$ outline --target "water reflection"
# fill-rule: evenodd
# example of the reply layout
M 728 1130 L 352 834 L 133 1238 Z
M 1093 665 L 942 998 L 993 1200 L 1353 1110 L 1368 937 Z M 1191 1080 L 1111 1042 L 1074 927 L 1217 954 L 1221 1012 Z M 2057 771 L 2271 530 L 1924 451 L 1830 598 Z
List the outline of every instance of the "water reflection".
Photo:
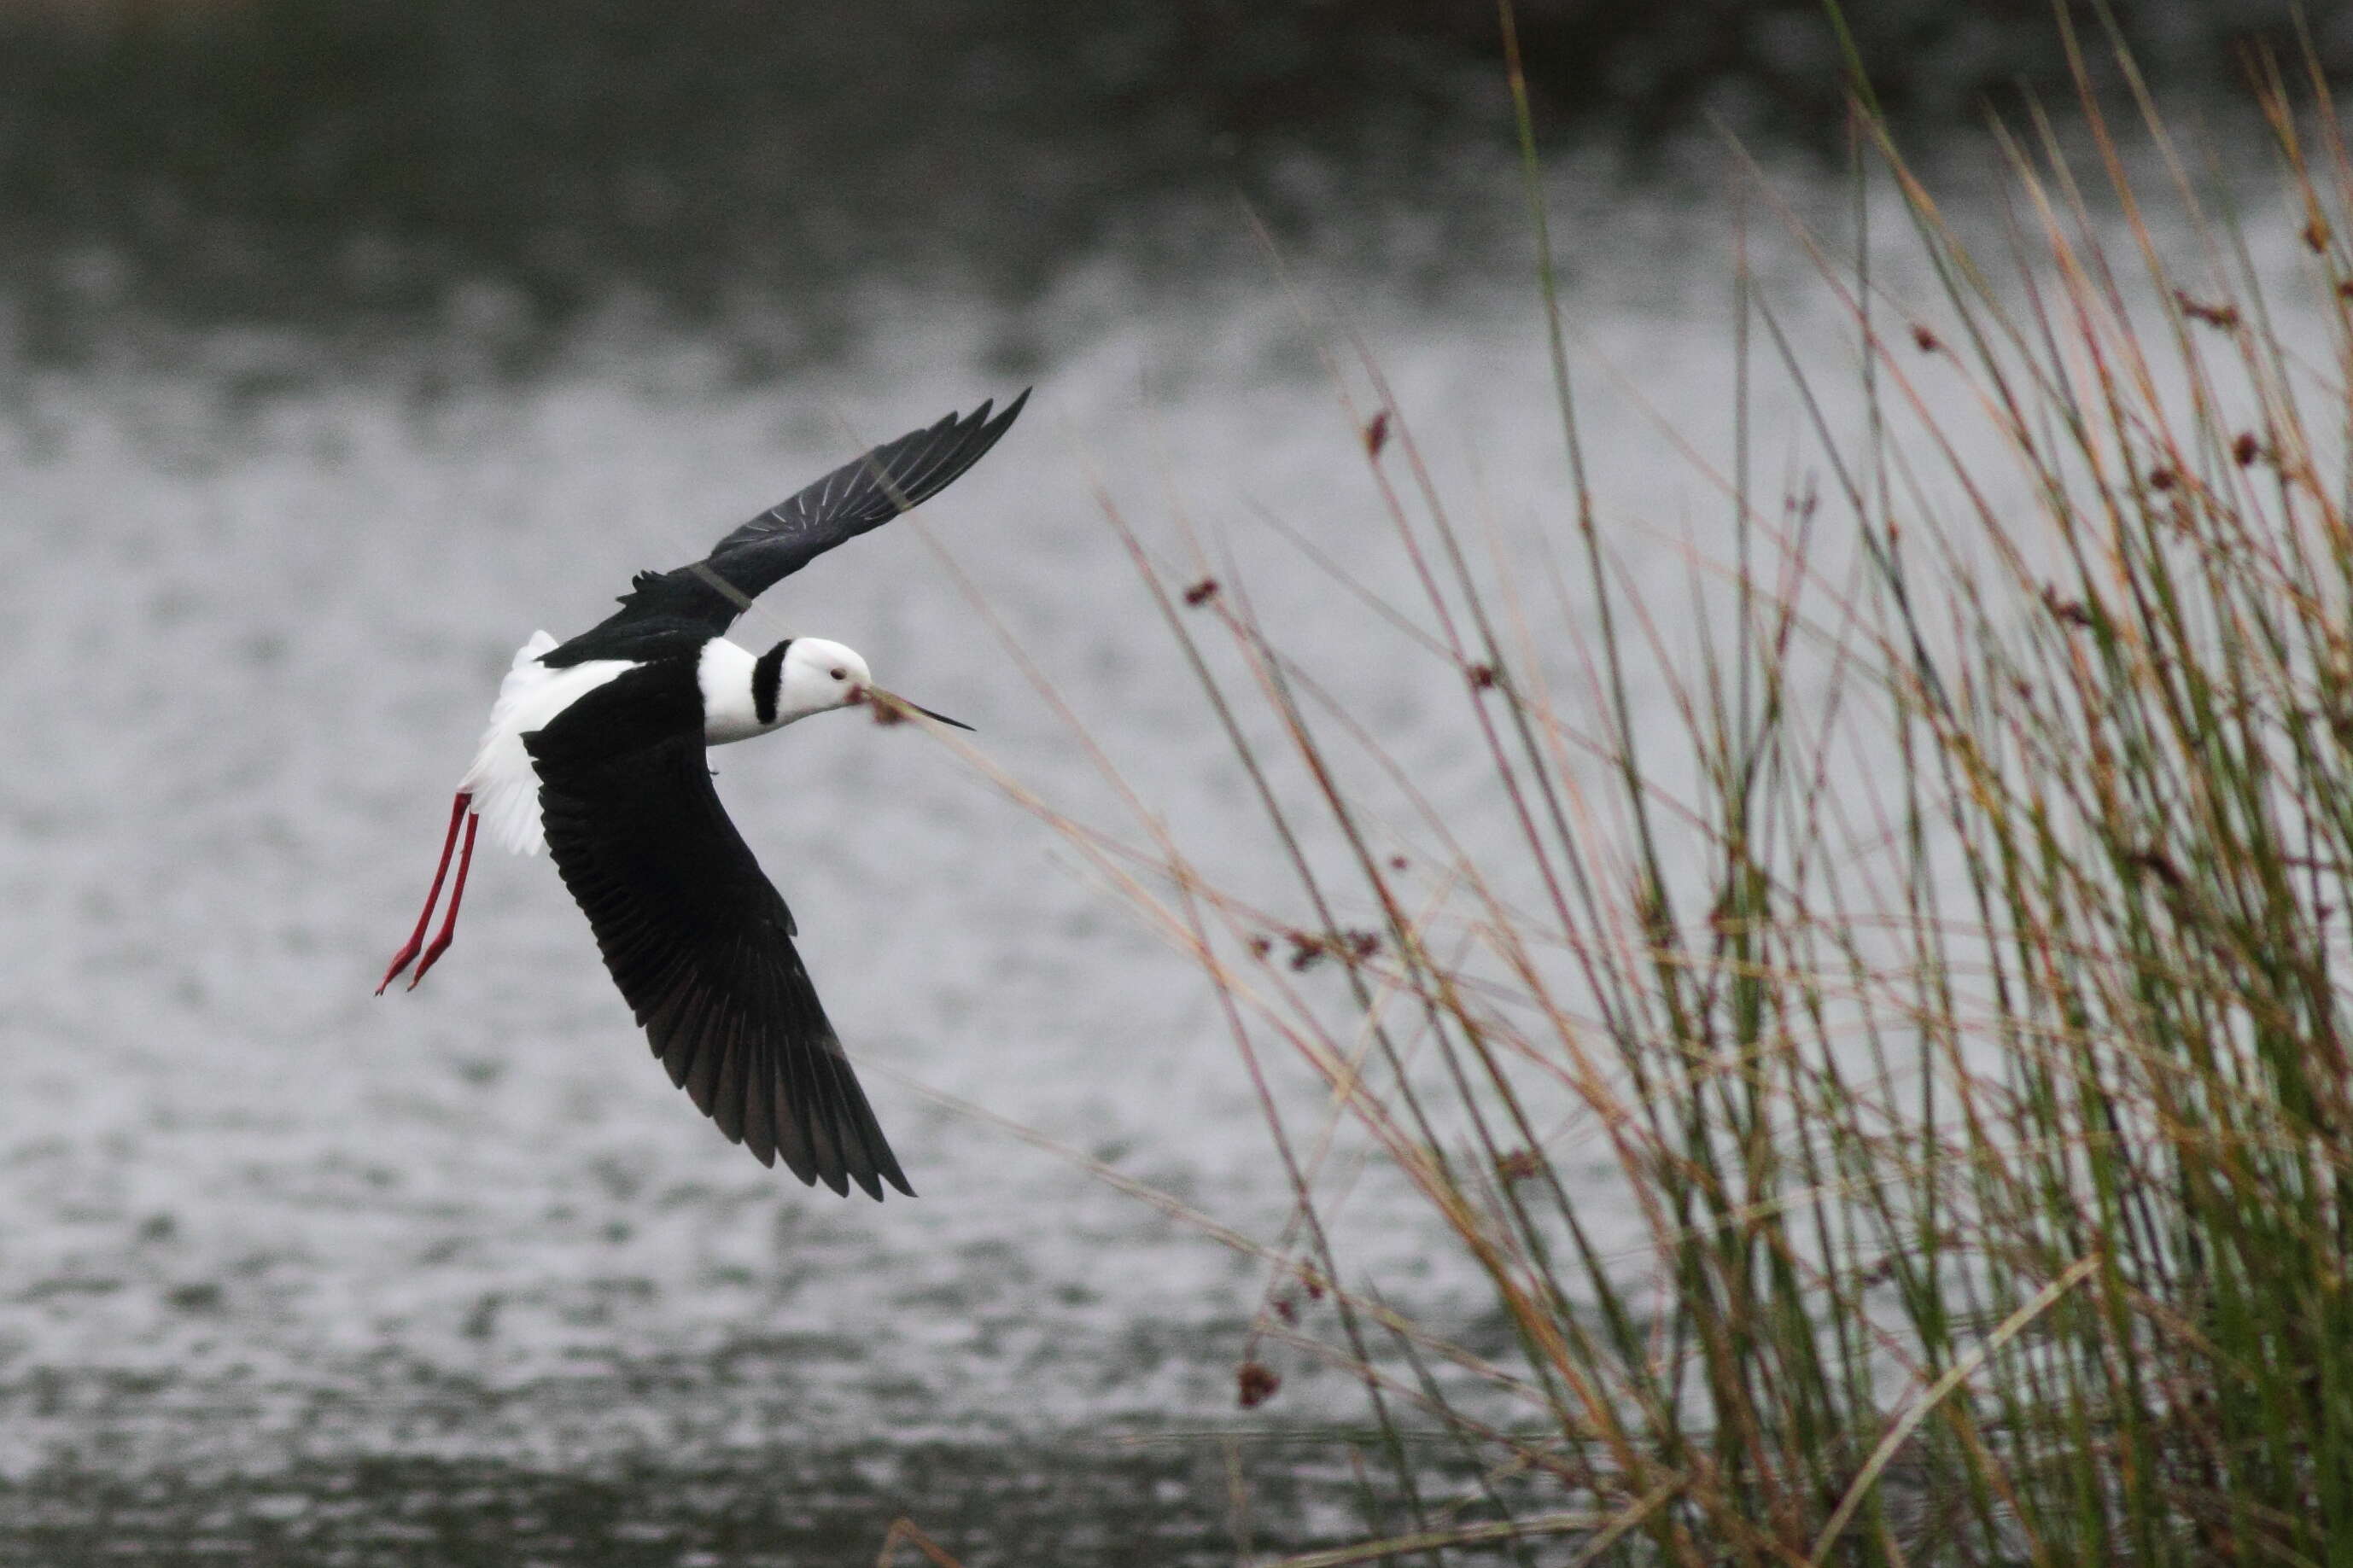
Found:
M 49 355 L 87 351 L 89 331 L 142 310 L 177 321 L 295 320 L 338 332 L 413 327 L 452 309 L 450 290 L 485 281 L 512 294 L 492 331 L 512 336 L 514 312 L 564 325 L 628 285 L 687 312 L 779 305 L 820 348 L 838 347 L 842 325 L 823 297 L 844 284 L 979 287 L 1005 302 L 1029 302 L 1059 285 L 1074 261 L 1114 254 L 1141 274 L 1188 280 L 1234 247 L 1231 203 L 1243 197 L 1289 246 L 1399 273 L 1395 215 L 1442 218 L 1452 268 L 1517 231 L 1511 209 L 1459 196 L 1492 180 L 1514 138 L 1494 11 L 1431 0 L 1333 6 L 1031 0 L 982 6 L 907 0 L 841 9 L 760 3 L 681 9 L 614 0 L 418 0 L 400 5 L 251 0 L 157 5 L 10 2 L 0 6 L 0 279 L 23 318 L 15 328 Z M 1734 0 L 1704 10 L 1598 0 L 1523 0 L 1517 22 L 1546 142 L 1599 138 L 1660 175 L 1691 138 L 1701 164 L 1721 163 L 1710 124 L 1837 154 L 1844 97 L 1835 36 L 1809 0 Z M 1850 18 L 1884 100 L 1941 132 L 2023 83 L 2065 99 L 2063 56 L 2045 8 L 1883 0 Z M 2302 45 L 2286 0 L 2141 0 L 2114 7 L 2158 81 L 2235 83 L 2239 45 L 2261 37 L 2295 58 Z M 2353 61 L 2353 20 L 2331 13 L 2305 25 L 2325 61 Z
M 209 1482 L 167 1473 L 134 1479 L 96 1469 L 59 1469 L 33 1488 L 0 1488 L 0 1561 L 63 1563 L 100 1560 L 166 1564 L 231 1562 L 501 1568 L 534 1560 L 622 1568 L 832 1564 L 874 1561 L 893 1518 L 907 1518 L 970 1568 L 1045 1563 L 1078 1568 L 1145 1561 L 1178 1568 L 1234 1562 L 1238 1545 L 1271 1550 L 1300 1544 L 1356 1513 L 1352 1471 L 1344 1455 L 1317 1458 L 1260 1444 L 1203 1441 L 1044 1448 L 1014 1441 L 975 1447 L 919 1444 L 809 1451 L 805 1446 L 749 1447 L 716 1463 L 668 1464 L 659 1457 L 566 1471 L 404 1458 L 301 1465 L 267 1475 Z M 923 1560 L 907 1544 L 897 1562 Z

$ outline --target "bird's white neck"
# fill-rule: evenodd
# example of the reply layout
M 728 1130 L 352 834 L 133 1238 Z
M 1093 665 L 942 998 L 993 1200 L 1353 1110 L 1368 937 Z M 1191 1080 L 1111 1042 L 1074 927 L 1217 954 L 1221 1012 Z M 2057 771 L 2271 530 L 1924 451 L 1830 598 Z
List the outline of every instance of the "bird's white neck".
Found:
M 754 691 L 755 656 L 724 637 L 712 639 L 702 647 L 697 674 L 702 699 L 706 744 L 723 744 L 766 733 L 806 714 L 778 705 L 772 708 L 771 716 L 765 721 L 760 715 Z

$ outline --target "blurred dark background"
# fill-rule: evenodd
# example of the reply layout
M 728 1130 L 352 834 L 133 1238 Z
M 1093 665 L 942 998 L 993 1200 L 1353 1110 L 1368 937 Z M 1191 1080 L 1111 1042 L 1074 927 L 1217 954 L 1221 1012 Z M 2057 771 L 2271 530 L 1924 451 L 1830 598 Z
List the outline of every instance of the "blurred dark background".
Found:
M 1203 232 L 1234 233 L 1230 198 L 1240 191 L 1295 244 L 1377 247 L 1380 213 L 1446 203 L 1461 184 L 1509 174 L 1512 132 L 1496 9 L 1482 0 L 894 0 L 822 7 L 744 0 L 0 0 L 0 279 L 25 331 L 86 310 L 219 320 L 316 315 L 393 322 L 439 305 L 452 278 L 493 279 L 543 321 L 631 284 L 690 310 L 858 279 L 954 274 L 1012 300 L 1034 294 L 1075 258 L 1113 243 L 1149 271 L 1195 268 Z M 1605 144 L 1635 167 L 1718 121 L 1747 138 L 1831 153 L 1838 143 L 1841 74 L 1833 30 L 1815 0 L 1520 0 L 1517 25 L 1547 144 Z M 1968 122 L 2022 92 L 2067 93 L 2061 34 L 2045 0 L 1857 0 L 1848 18 L 1883 100 L 1918 129 Z M 2253 48 L 2304 55 L 2292 0 L 2116 0 L 2114 16 L 2145 68 L 2171 91 L 2231 90 Z M 2306 24 L 2311 47 L 2332 71 L 2353 62 L 2353 16 L 2332 5 Z M 2074 19 L 2094 55 L 2105 54 L 2098 16 L 2082 6 Z

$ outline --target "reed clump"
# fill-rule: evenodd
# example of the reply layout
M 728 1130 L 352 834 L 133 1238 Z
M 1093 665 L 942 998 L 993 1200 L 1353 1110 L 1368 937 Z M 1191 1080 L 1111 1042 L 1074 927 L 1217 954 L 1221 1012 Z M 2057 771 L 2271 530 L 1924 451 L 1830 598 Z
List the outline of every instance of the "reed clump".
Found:
M 2011 221 L 1990 256 L 1958 234 L 1862 99 L 1857 189 L 1897 192 L 1930 294 L 1905 300 L 1823 246 L 1820 273 L 1852 328 L 1862 417 L 1842 421 L 1760 291 L 1736 277 L 1732 397 L 1781 375 L 1812 419 L 1807 483 L 1760 492 L 1745 444 L 1717 468 L 1733 544 L 1673 606 L 1631 590 L 1584 476 L 1567 308 L 1545 283 L 1569 481 L 1536 548 L 1517 554 L 1446 505 L 1369 354 L 1345 367 L 1364 451 L 1420 602 L 1374 606 L 1457 689 L 1482 784 L 1433 805 L 1366 722 L 1334 704 L 1226 562 L 1167 562 L 1111 513 L 1228 741 L 1260 815 L 1231 826 L 1289 879 L 1282 908 L 1216 885 L 1207 850 L 1158 827 L 1125 846 L 1072 826 L 1070 842 L 1208 974 L 1254 1080 L 1303 1066 L 1326 1091 L 1321 1121 L 1262 1099 L 1294 1204 L 1262 1315 L 1238 1376 L 1241 1404 L 1279 1399 L 1282 1364 L 1321 1360 L 1362 1379 L 1372 1425 L 1360 1445 L 1385 1539 L 1296 1561 L 2007 1563 L 2353 1563 L 2353 1028 L 2344 984 L 2353 868 L 2353 163 L 2322 82 L 2262 84 L 2281 184 L 2235 210 L 2220 205 L 2123 64 L 2129 117 L 2086 91 L 2067 131 L 2040 118 L 2005 133 Z M 1403 1311 L 1340 1243 L 1337 1145 L 1353 1142 L 1485 1284 L 1484 1339 Z M 1432 1432 L 1451 1447 L 1452 1480 L 1423 1463 Z

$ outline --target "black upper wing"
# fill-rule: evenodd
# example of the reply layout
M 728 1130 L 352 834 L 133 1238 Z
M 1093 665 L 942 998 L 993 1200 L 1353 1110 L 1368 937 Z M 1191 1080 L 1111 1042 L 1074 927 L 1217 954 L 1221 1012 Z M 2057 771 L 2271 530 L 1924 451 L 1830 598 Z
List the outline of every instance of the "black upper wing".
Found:
M 765 587 L 822 553 L 913 507 L 947 487 L 986 454 L 1017 418 L 1030 394 L 1027 388 L 992 420 L 993 399 L 965 416 L 949 415 L 930 426 L 903 435 L 844 465 L 729 533 L 713 547 L 710 560 L 728 565 L 731 582 L 738 567 L 765 574 L 758 586 Z
M 522 737 L 542 781 L 541 800 L 547 845 L 566 886 L 587 916 L 608 969 L 671 1077 L 731 1141 L 744 1143 L 766 1165 L 780 1158 L 800 1179 L 846 1194 L 850 1180 L 880 1200 L 884 1182 L 913 1195 L 845 1058 L 793 942 L 793 917 L 725 814 L 710 781 L 693 662 L 681 658 L 630 670 L 577 700 L 545 728 Z
M 639 574 L 614 616 L 546 657 L 557 666 L 606 657 L 645 657 L 651 647 L 685 633 L 698 637 L 723 634 L 753 598 L 818 556 L 913 508 L 950 485 L 992 447 L 1019 414 L 1030 394 L 1027 388 L 992 419 L 992 401 L 965 416 L 952 416 L 871 449 L 723 537 L 706 559 L 667 573 Z

